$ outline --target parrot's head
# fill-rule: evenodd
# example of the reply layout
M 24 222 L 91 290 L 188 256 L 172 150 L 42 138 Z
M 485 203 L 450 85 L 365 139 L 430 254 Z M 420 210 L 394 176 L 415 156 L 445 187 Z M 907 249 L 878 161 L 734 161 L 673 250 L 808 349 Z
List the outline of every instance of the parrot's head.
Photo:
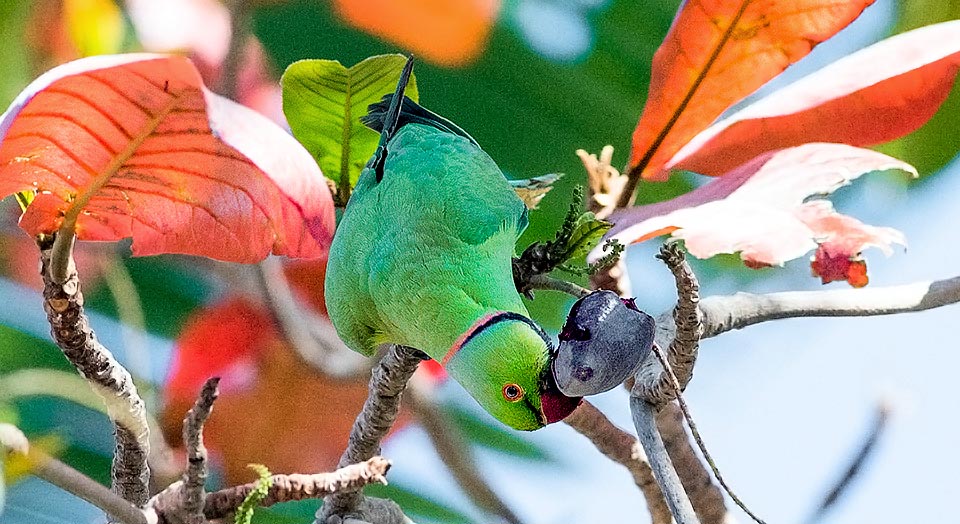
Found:
M 514 313 L 500 312 L 483 318 L 459 340 L 444 362 L 447 372 L 471 394 L 485 410 L 502 422 L 518 430 L 535 430 L 565 418 L 580 404 L 581 397 L 567 397 L 559 391 L 550 369 L 550 363 L 554 353 L 551 341 L 539 326 L 527 317 Z

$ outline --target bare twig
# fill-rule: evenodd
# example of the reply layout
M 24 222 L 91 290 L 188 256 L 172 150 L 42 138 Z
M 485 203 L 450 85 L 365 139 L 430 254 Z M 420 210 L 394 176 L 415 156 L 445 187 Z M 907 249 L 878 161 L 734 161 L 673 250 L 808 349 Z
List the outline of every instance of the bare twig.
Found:
M 140 509 L 92 479 L 35 447 L 31 448 L 27 439 L 19 429 L 9 424 L 0 424 L 0 452 L 20 455 L 32 465 L 31 472 L 38 477 L 78 497 L 91 503 L 112 515 L 114 519 L 124 524 L 148 524 L 148 520 Z M 0 459 L 7 459 L 2 454 Z
M 599 451 L 611 460 L 625 467 L 644 496 L 653 524 L 670 524 L 672 517 L 670 510 L 656 481 L 639 441 L 632 435 L 614 425 L 604 414 L 589 402 L 583 401 L 577 409 L 564 420 L 566 424 L 590 440 Z
M 220 377 L 214 377 L 207 380 L 202 387 L 197 400 L 184 419 L 183 426 L 183 440 L 185 445 L 187 457 L 187 467 L 183 475 L 183 486 L 181 490 L 181 501 L 185 524 L 205 524 L 204 514 L 205 484 L 207 476 L 207 452 L 203 442 L 203 427 L 213 408 L 213 404 L 219 394 L 218 387 Z
M 81 375 L 97 387 L 93 388 L 102 397 L 107 407 L 107 412 L 115 427 L 116 445 L 112 469 L 113 490 L 120 496 L 138 506 L 147 503 L 149 474 L 147 459 L 150 447 L 147 421 L 144 404 L 129 373 L 96 338 L 83 311 L 83 299 L 75 264 L 69 259 L 66 280 L 59 284 L 51 278 L 49 269 L 52 247 L 48 241 L 41 246 L 41 272 L 44 283 L 44 306 L 55 342 Z
M 666 450 L 656 423 L 656 407 L 635 396 L 631 396 L 630 405 L 639 440 L 648 459 L 654 475 L 674 518 L 678 524 L 700 524 L 695 512 Z
M 327 319 L 310 313 L 310 309 L 299 303 L 285 275 L 280 258 L 269 257 L 255 267 L 261 293 L 278 327 L 303 361 L 318 371 L 337 378 L 353 377 L 369 368 L 367 359 L 347 348 L 337 335 L 333 326 Z
M 713 337 L 728 331 L 772 320 L 803 317 L 873 316 L 922 311 L 960 302 L 960 276 L 947 279 L 895 286 L 821 291 L 786 292 L 766 294 L 737 293 L 733 295 L 708 297 L 701 302 L 700 307 L 703 313 L 705 326 L 703 338 Z
M 518 524 L 522 521 L 495 492 L 480 474 L 469 444 L 456 426 L 451 425 L 444 417 L 439 406 L 429 395 L 429 385 L 425 384 L 416 376 L 409 382 L 404 401 L 410 408 L 425 431 L 441 459 L 447 467 L 465 495 L 478 507 L 512 524 Z
M 356 490 L 372 483 L 386 484 L 385 474 L 390 469 L 390 462 L 382 457 L 376 456 L 366 461 L 341 468 L 331 473 L 274 475 L 270 477 L 272 483 L 265 498 L 260 501 L 260 506 L 265 507 L 283 502 L 321 498 L 341 490 Z M 233 513 L 256 486 L 256 481 L 206 494 L 204 502 L 203 513 L 206 518 L 211 520 L 224 518 Z M 169 524 L 181 522 L 184 509 L 182 505 L 183 481 L 178 481 L 151 499 L 147 509 L 147 514 L 157 516 L 159 524 Z
M 765 524 L 765 522 L 753 513 L 732 490 L 723 477 L 711 455 L 708 451 L 695 423 L 691 413 L 683 397 L 680 384 L 672 369 L 667 357 L 660 348 L 654 345 L 653 351 L 663 367 L 665 372 L 669 379 L 681 411 L 696 443 L 717 480 L 735 503 L 758 524 Z
M 882 402 L 878 407 L 875 420 L 843 474 L 837 480 L 816 509 L 807 520 L 807 524 L 814 524 L 820 521 L 823 517 L 836 503 L 860 474 L 865 464 L 870 457 L 886 427 L 890 416 L 890 407 L 886 402 Z
M 538 274 L 530 277 L 528 282 L 531 289 L 539 289 L 557 291 L 579 298 L 581 298 L 589 294 L 590 290 L 568 281 L 551 277 L 545 274 Z
M 655 346 L 667 347 L 667 359 L 677 377 L 682 390 L 691 379 L 698 352 L 702 331 L 701 314 L 698 306 L 699 300 L 699 284 L 695 275 L 685 259 L 677 243 L 667 243 L 662 247 L 658 257 L 664 261 L 675 277 L 678 294 L 678 301 L 673 311 L 672 318 L 662 316 L 658 319 Z M 654 359 L 645 359 L 637 373 L 632 394 L 658 406 L 673 400 L 675 396 L 670 377 L 662 365 Z
M 428 357 L 418 350 L 406 346 L 390 345 L 387 351 L 373 370 L 369 385 L 369 395 L 352 428 L 347 448 L 341 458 L 339 467 L 366 461 L 379 453 L 380 443 L 395 422 L 399 410 L 401 394 L 420 362 Z M 359 506 L 363 495 L 357 491 L 340 491 L 325 498 L 324 504 L 318 513 L 316 524 L 326 524 L 328 518 L 334 515 L 348 514 Z

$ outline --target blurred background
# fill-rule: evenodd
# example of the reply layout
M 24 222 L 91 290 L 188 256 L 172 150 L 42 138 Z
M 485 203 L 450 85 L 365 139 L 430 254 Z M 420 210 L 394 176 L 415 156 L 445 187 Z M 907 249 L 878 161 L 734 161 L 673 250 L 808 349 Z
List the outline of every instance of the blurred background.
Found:
M 551 238 L 569 203 L 571 187 L 587 180 L 575 149 L 597 153 L 606 143 L 615 146 L 614 165 L 622 166 L 646 95 L 651 57 L 669 27 L 679 1 L 579 0 L 259 0 L 250 2 L 209 0 L 3 0 L 0 4 L 0 107 L 4 107 L 37 75 L 58 64 L 87 55 L 141 51 L 182 53 L 193 57 L 209 86 L 283 123 L 278 79 L 285 66 L 301 58 L 335 58 L 348 67 L 371 55 L 397 51 L 416 54 L 420 102 L 468 130 L 511 178 L 567 173 L 536 211 L 521 244 Z M 954 339 L 957 310 L 950 307 L 925 313 L 874 319 L 799 319 L 766 324 L 705 342 L 687 397 L 707 443 L 729 482 L 755 511 L 771 522 L 805 522 L 857 449 L 883 402 L 891 406 L 891 421 L 857 481 L 824 522 L 942 522 L 960 489 L 960 438 L 954 368 L 960 364 L 960 344 Z M 76 254 L 96 335 L 131 369 L 170 448 L 156 473 L 177 475 L 180 422 L 205 377 L 223 375 L 222 394 L 205 434 L 217 467 L 214 482 L 239 483 L 254 479 L 245 464 L 258 461 L 277 473 L 330 470 L 345 445 L 347 432 L 366 395 L 366 376 L 332 377 L 308 368 L 284 340 L 247 268 L 184 257 L 130 258 L 127 246 L 86 244 Z M 113 431 L 93 396 L 50 341 L 43 311 L 36 245 L 17 226 L 19 209 L 12 198 L 0 202 L 0 420 L 13 422 L 82 471 L 108 484 Z M 643 500 L 626 471 L 604 458 L 583 438 L 560 423 L 530 435 L 509 430 L 482 413 L 457 385 L 423 372 L 420 391 L 479 462 L 478 470 L 524 523 L 647 521 Z M 872 287 L 954 276 L 960 268 L 960 209 L 952 200 L 960 191 L 960 89 L 956 88 L 938 115 L 921 130 L 881 149 L 916 165 L 923 177 L 911 183 L 894 176 L 870 175 L 833 198 L 840 210 L 873 224 L 904 230 L 911 248 L 888 259 L 867 251 Z M 458 488 L 416 415 L 408 409 L 382 451 L 394 462 L 389 486 L 370 489 L 373 494 L 394 498 L 416 522 L 470 523 L 495 521 Z M 859 20 L 760 91 L 760 95 L 888 35 L 960 16 L 959 3 L 934 0 L 878 0 Z M 760 272 L 744 268 L 734 256 L 694 262 L 705 294 L 822 288 L 804 260 Z M 9 485 L 2 523 L 101 522 L 97 509 L 33 477 L 20 477 Z M 653 315 L 670 307 L 675 297 L 669 273 L 652 257 L 658 245 L 653 242 L 629 249 L 629 272 L 638 304 Z M 284 262 L 286 275 L 303 306 L 323 316 L 323 262 Z M 639 203 L 659 201 L 685 192 L 704 181 L 690 173 L 640 188 Z M 553 293 L 541 292 L 530 305 L 535 318 L 557 331 L 570 303 Z M 317 503 L 311 500 L 256 512 L 256 523 L 309 522 Z M 594 401 L 620 426 L 631 429 L 625 391 L 616 390 Z

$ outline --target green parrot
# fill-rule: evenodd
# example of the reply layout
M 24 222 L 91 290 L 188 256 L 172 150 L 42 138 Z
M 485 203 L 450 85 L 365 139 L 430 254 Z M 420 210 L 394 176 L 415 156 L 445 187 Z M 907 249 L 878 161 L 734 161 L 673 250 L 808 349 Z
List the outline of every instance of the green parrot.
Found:
M 329 316 L 342 340 L 352 349 L 371 356 L 382 343 L 402 344 L 421 350 L 434 359 L 494 417 L 517 430 L 534 430 L 565 418 L 582 400 L 561 394 L 550 370 L 554 350 L 551 340 L 530 317 L 514 285 L 511 266 L 517 240 L 528 224 L 527 208 L 494 162 L 464 130 L 402 96 L 413 64 L 409 60 L 394 94 L 373 105 L 362 122 L 381 133 L 378 148 L 363 170 L 336 231 L 330 251 L 325 282 L 325 297 Z

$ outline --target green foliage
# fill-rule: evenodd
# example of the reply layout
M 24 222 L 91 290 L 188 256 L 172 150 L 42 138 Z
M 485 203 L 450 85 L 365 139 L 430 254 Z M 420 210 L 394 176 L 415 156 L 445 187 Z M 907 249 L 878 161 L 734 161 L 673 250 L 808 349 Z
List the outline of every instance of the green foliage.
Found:
M 356 182 L 363 167 L 375 150 L 380 135 L 360 123 L 360 118 L 367 114 L 368 105 L 379 101 L 386 94 L 394 92 L 401 71 L 406 61 L 405 56 L 394 54 L 370 57 L 349 68 L 334 60 L 301 60 L 290 65 L 282 75 L 283 110 L 294 135 L 314 156 L 325 176 L 337 184 L 337 204 L 344 206 L 350 189 Z M 415 77 L 411 76 L 406 95 L 417 102 L 418 94 Z
M 248 467 L 256 472 L 259 477 L 254 488 L 245 498 L 235 513 L 234 520 L 234 524 L 250 524 L 253 516 L 254 510 L 267 495 L 272 483 L 271 473 L 266 466 L 259 464 L 249 464 Z
M 934 116 L 918 130 L 889 143 L 878 146 L 876 149 L 913 165 L 921 177 L 927 177 L 943 167 L 955 157 L 958 148 L 956 137 L 957 118 L 960 113 L 960 81 L 954 85 L 949 96 Z M 960 19 L 960 2 L 937 0 L 902 0 L 897 3 L 898 17 L 892 33 L 897 34 L 928 25 L 956 19 Z M 889 183 L 905 184 L 908 182 L 901 176 L 887 176 Z

